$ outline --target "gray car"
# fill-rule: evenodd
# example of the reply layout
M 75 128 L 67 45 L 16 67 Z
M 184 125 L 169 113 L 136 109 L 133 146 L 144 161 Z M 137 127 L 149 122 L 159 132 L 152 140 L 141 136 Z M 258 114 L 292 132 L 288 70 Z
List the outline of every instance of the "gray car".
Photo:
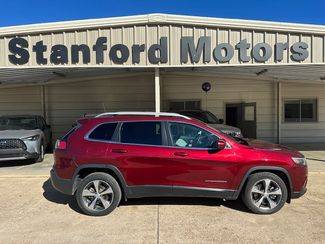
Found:
M 222 119 L 218 119 L 214 114 L 208 111 L 198 110 L 185 110 L 183 111 L 177 111 L 177 113 L 191 117 L 199 120 L 220 131 L 233 137 L 237 137 L 242 138 L 242 133 L 240 129 L 239 128 L 223 124 L 224 121 Z
M 30 159 L 39 162 L 43 161 L 45 152 L 51 145 L 52 135 L 50 126 L 46 124 L 45 120 L 42 116 L 30 115 L 20 115 L 18 116 L 0 116 L 0 161 L 19 160 Z

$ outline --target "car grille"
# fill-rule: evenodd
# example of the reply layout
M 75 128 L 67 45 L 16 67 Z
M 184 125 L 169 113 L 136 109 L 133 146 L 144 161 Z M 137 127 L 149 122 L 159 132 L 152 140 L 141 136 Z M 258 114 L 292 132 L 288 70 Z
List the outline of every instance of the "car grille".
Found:
M 0 149 L 21 149 L 26 150 L 26 146 L 24 142 L 22 140 L 18 139 L 0 139 Z

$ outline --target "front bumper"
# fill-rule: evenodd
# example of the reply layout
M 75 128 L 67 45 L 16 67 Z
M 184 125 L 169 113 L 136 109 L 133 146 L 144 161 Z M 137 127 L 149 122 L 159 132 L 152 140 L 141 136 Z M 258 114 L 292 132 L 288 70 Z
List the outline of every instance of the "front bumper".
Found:
M 64 179 L 59 177 L 55 171 L 56 170 L 52 168 L 50 172 L 51 178 L 50 176 L 51 180 L 52 186 L 58 191 L 64 194 L 69 195 L 73 195 L 74 193 L 74 181 L 71 179 Z
M 5 141 L 11 141 L 15 140 L 16 141 L 20 141 L 20 143 L 17 147 L 17 142 L 12 146 L 7 146 L 6 148 L 7 143 L 1 148 L 0 149 L 0 162 L 3 161 L 23 160 L 28 159 L 35 159 L 39 158 L 41 141 L 40 140 L 34 141 L 30 141 L 22 139 L 3 138 L 0 140 Z
M 291 196 L 292 199 L 296 199 L 299 198 L 304 195 L 307 191 L 307 186 L 306 188 L 307 184 L 307 180 L 306 180 L 301 190 L 302 191 L 297 192 L 293 192 Z
M 3 161 L 21 160 L 30 159 L 37 159 L 38 157 L 38 153 L 36 152 L 28 152 L 27 150 L 19 149 L 1 149 L 0 152 L 0 162 Z

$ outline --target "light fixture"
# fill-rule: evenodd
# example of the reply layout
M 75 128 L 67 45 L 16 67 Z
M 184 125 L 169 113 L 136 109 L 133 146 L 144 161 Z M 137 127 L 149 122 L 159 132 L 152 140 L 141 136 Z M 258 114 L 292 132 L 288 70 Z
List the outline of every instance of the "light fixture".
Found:
M 257 76 L 259 76 L 266 73 L 267 72 L 269 71 L 266 69 L 264 69 L 256 73 Z
M 65 78 L 66 76 L 66 74 L 55 71 L 51 72 L 55 75 L 57 75 L 57 76 Z

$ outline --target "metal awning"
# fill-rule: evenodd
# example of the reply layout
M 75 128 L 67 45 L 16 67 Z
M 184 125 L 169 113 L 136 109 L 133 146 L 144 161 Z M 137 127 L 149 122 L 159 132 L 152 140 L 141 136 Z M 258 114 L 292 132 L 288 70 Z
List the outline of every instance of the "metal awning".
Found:
M 280 81 L 325 83 L 325 65 L 312 65 L 283 65 L 233 66 L 196 67 L 183 66 L 181 67 L 160 67 L 160 75 L 175 73 L 175 74 L 192 75 L 208 75 L 233 78 L 269 80 Z M 102 67 L 98 68 L 86 67 L 79 68 L 75 67 L 71 68 L 57 67 L 51 68 L 4 68 L 0 69 L 0 87 L 5 87 L 13 85 L 47 84 L 59 80 L 69 82 L 69 80 L 73 79 L 102 76 L 119 75 L 130 75 L 140 73 L 147 73 L 154 74 L 154 69 L 150 68 L 110 68 Z

